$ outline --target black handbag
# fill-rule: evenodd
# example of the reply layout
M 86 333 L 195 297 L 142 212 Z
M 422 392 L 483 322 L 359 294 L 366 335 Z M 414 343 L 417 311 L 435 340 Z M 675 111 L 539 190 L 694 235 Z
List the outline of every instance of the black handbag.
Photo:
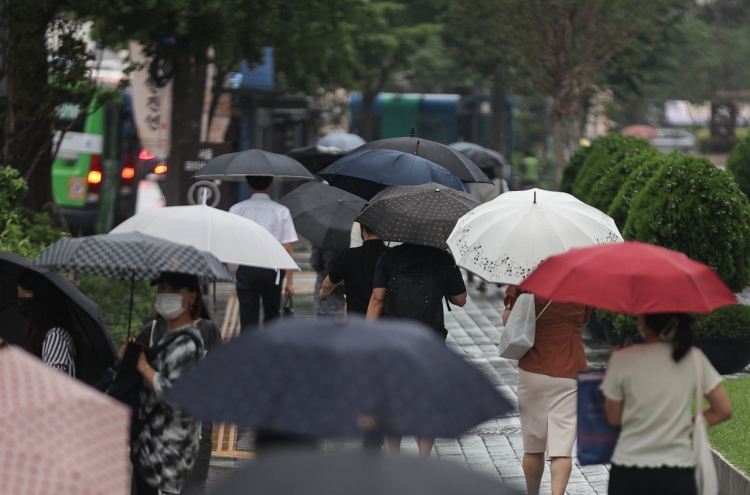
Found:
M 292 296 L 290 295 L 288 296 L 287 296 L 284 302 L 283 309 L 283 318 L 294 318 L 294 312 Z

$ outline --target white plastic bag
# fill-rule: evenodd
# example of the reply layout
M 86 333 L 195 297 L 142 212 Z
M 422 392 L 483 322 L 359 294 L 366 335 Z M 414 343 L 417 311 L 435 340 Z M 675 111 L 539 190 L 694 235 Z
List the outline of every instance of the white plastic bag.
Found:
M 698 495 L 718 495 L 718 481 L 713 456 L 707 434 L 708 425 L 703 414 L 703 406 L 705 393 L 703 379 L 704 375 L 703 370 L 703 363 L 697 352 L 692 352 L 692 357 L 694 361 L 697 375 L 696 406 L 697 411 L 693 433 L 693 451 L 696 464 L 695 471 L 695 475 Z
M 551 302 L 551 300 L 537 317 L 535 313 L 535 300 L 533 294 L 520 294 L 517 298 L 501 336 L 498 347 L 499 355 L 504 358 L 518 360 L 522 358 L 534 344 L 536 327 L 536 321 L 547 308 Z

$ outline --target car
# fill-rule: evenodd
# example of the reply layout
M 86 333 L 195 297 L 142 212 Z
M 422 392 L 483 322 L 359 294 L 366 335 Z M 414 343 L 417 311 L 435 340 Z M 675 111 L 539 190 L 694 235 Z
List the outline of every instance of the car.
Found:
M 651 145 L 661 152 L 666 152 L 677 151 L 685 153 L 693 151 L 695 147 L 695 139 L 694 135 L 687 131 L 682 129 L 664 128 L 656 129 L 657 136 L 649 140 Z

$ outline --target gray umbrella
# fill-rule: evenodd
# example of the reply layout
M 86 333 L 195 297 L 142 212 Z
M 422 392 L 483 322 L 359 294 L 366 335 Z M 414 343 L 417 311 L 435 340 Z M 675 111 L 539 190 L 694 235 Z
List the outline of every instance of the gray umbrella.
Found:
M 267 458 L 262 458 L 249 467 L 228 476 L 210 493 L 218 495 L 404 495 L 509 495 L 515 492 L 499 482 L 471 471 L 458 463 L 443 460 L 400 457 L 370 452 L 360 452 L 346 455 L 323 455 L 307 454 L 273 455 Z
M 221 155 L 211 160 L 197 172 L 193 175 L 193 179 L 230 181 L 243 182 L 247 176 L 269 176 L 279 180 L 316 180 L 314 176 L 300 163 L 296 160 L 287 156 L 255 149 Z

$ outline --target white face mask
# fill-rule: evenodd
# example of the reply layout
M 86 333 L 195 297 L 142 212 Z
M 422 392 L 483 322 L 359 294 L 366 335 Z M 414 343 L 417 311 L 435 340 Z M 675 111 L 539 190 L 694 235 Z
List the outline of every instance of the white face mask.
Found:
M 168 321 L 176 319 L 184 313 L 188 308 L 182 306 L 183 297 L 182 294 L 176 293 L 157 293 L 156 297 L 155 306 L 156 311 L 165 319 Z

